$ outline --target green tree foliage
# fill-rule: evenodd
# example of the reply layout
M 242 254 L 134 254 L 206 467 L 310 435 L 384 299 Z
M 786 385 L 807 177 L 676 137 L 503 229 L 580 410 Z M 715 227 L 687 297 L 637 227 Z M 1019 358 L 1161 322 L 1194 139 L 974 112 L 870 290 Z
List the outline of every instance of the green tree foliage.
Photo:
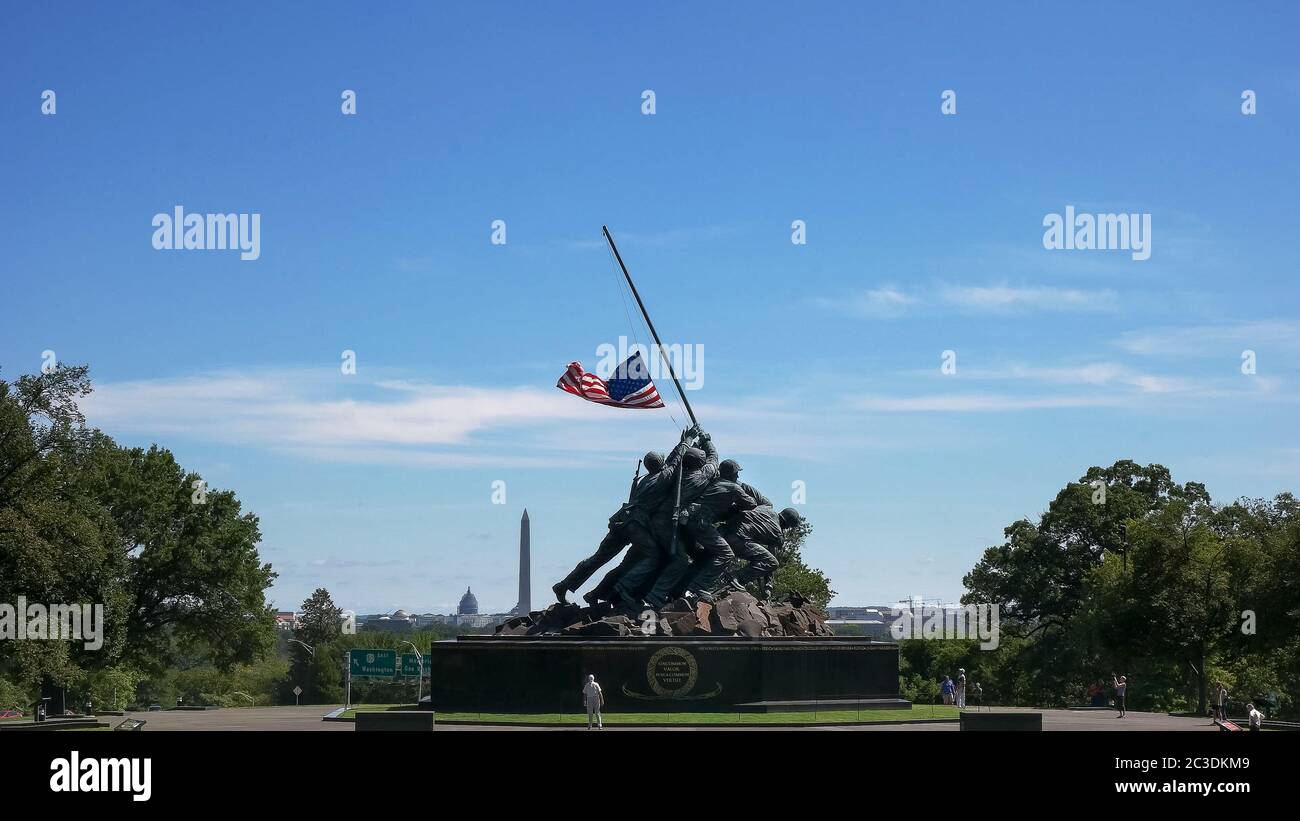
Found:
M 165 448 L 122 448 L 98 430 L 88 428 L 76 402 L 91 392 L 86 366 L 58 366 L 49 373 L 21 376 L 11 383 L 0 379 L 0 600 L 13 604 L 21 594 L 30 602 L 104 604 L 105 644 L 99 651 L 84 650 L 80 642 L 0 642 L 0 674 L 27 688 L 47 677 L 63 685 L 75 685 L 94 672 L 120 667 L 158 674 L 188 649 L 202 645 L 212 664 L 222 668 L 255 660 L 273 645 L 274 614 L 263 598 L 275 575 L 258 557 L 259 528 L 256 516 L 242 512 L 233 492 L 212 489 L 196 495 L 197 475 L 183 470 Z
M 802 549 L 812 529 L 811 524 L 805 520 L 797 527 L 783 533 L 783 543 L 775 555 L 780 564 L 773 578 L 773 594 L 775 598 L 784 598 L 793 593 L 803 597 L 824 611 L 836 593 L 830 587 L 830 580 L 821 570 L 805 565 L 802 556 Z
M 1088 682 L 1110 683 L 1112 673 L 1129 677 L 1129 703 L 1138 708 L 1205 711 L 1210 683 L 1223 680 L 1242 701 L 1276 693 L 1278 708 L 1293 711 L 1297 696 L 1297 630 L 1300 626 L 1300 507 L 1289 493 L 1270 501 L 1246 500 L 1216 507 L 1201 483 L 1176 484 L 1165 467 L 1121 461 L 1108 468 L 1094 467 L 1059 493 L 1037 523 L 1022 519 L 1007 527 L 1005 543 L 988 549 L 966 578 L 966 603 L 997 603 L 1001 609 L 1003 671 L 1013 673 L 1014 686 L 993 682 L 1013 702 L 1048 705 L 1081 702 Z M 1247 611 L 1256 615 L 1258 631 L 1241 629 Z
M 335 652 L 331 645 L 341 636 L 342 610 L 336 606 L 327 590 L 319 587 L 302 605 L 302 611 L 294 633 L 294 641 L 288 642 L 291 666 L 287 689 L 291 690 L 295 685 L 302 688 L 301 703 L 332 703 L 342 699 L 343 691 L 340 675 L 343 657 Z

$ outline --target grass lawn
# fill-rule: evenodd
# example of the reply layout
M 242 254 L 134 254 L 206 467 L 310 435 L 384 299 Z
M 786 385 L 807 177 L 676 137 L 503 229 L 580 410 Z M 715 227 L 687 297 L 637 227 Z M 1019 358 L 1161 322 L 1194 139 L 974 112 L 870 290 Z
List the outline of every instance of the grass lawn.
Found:
M 957 707 L 942 705 L 919 705 L 905 710 L 893 709 L 838 710 L 817 712 L 733 713 L 603 713 L 605 724 L 686 724 L 717 725 L 893 722 L 927 720 L 957 720 Z M 524 723 L 531 724 L 586 725 L 586 713 L 503 714 L 438 712 L 435 720 L 495 724 Z M 411 705 L 356 705 L 339 717 L 354 718 L 357 710 L 374 711 L 397 709 L 412 709 Z

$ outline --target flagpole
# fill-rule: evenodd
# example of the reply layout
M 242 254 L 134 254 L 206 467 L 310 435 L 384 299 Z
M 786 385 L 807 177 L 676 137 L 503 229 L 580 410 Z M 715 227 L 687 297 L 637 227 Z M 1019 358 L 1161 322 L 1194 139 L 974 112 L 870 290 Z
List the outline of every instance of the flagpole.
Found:
M 689 402 L 686 397 L 671 362 L 668 357 L 636 287 L 607 227 L 602 225 L 602 231 L 610 247 L 635 298 L 641 312 L 654 339 L 660 355 L 668 369 L 673 382 L 681 400 L 687 411 L 693 425 L 699 426 Z

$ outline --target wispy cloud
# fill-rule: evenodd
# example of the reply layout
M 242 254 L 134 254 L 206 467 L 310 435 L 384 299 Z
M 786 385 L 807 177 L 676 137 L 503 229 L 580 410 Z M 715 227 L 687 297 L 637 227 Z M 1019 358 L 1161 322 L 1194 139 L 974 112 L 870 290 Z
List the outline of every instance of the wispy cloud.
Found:
M 1000 283 L 984 285 L 962 286 L 942 284 L 909 292 L 892 284 L 888 284 L 839 297 L 815 297 L 810 301 L 817 307 L 857 318 L 879 318 L 898 317 L 910 314 L 958 313 L 1003 314 L 1054 312 L 1091 312 L 1115 310 L 1119 304 L 1117 294 L 1109 289 L 1093 290 L 1044 286 L 1016 286 Z
M 1061 312 L 1066 311 L 1102 311 L 1113 310 L 1117 305 L 1116 293 L 1108 289 L 1090 290 L 1041 286 L 1016 287 L 1003 284 L 988 286 L 943 286 L 939 295 L 942 302 L 950 306 L 975 312 L 1010 313 L 1021 311 Z
M 885 285 L 879 288 L 862 291 L 843 298 L 835 299 L 823 297 L 815 297 L 812 301 L 816 306 L 859 318 L 872 318 L 901 316 L 907 308 L 917 302 L 916 298 L 905 293 L 893 285 Z
M 1118 386 L 1132 388 L 1145 393 L 1169 393 L 1179 391 L 1189 391 L 1204 387 L 1203 383 L 1180 376 L 1146 373 L 1120 363 L 1104 361 L 1073 365 L 1037 366 L 1015 363 L 996 367 L 963 369 L 962 374 L 963 379 L 1002 381 L 1040 382 L 1065 385 Z
M 594 406 L 530 387 L 488 388 L 434 385 L 395 380 L 371 382 L 315 370 L 282 369 L 245 374 L 225 372 L 188 377 L 99 384 L 82 405 L 90 422 L 112 432 L 150 435 L 173 434 L 203 440 L 257 446 L 340 461 L 438 465 L 511 464 L 528 459 L 509 455 L 507 448 L 468 449 L 475 436 L 487 436 L 495 429 L 529 430 L 559 423 L 592 422 Z
M 1162 328 L 1124 333 L 1116 342 L 1120 348 L 1130 353 L 1142 355 L 1196 355 L 1212 353 L 1227 353 L 1235 355 L 1246 349 L 1256 350 L 1273 348 L 1291 351 L 1300 350 L 1300 322 L 1289 320 L 1266 320 L 1234 323 L 1227 322 Z
M 715 240 L 734 235 L 740 230 L 737 226 L 723 225 L 700 226 L 677 228 L 646 232 L 611 229 L 617 243 L 622 247 L 669 247 L 685 245 L 698 242 Z M 562 247 L 578 250 L 607 249 L 608 245 L 602 234 L 598 235 L 594 237 L 574 240 L 562 240 L 556 243 Z
M 931 412 L 995 412 L 1048 409 L 1116 406 L 1123 403 L 1119 397 L 1079 395 L 1045 396 L 1025 396 L 1003 393 L 945 393 L 903 397 L 895 396 L 866 396 L 853 401 L 854 406 L 865 411 L 892 413 Z
M 1283 383 L 1277 378 L 1254 375 L 1193 376 L 1147 372 L 1117 362 L 1094 362 L 1074 365 L 1035 366 L 1017 363 L 962 369 L 957 375 L 945 376 L 935 371 L 925 371 L 928 382 L 951 381 L 955 388 L 950 392 L 887 396 L 876 394 L 856 397 L 849 404 L 862 410 L 893 413 L 920 412 L 993 412 L 1095 407 L 1154 408 L 1161 403 L 1173 407 L 1211 401 L 1252 401 L 1297 402 L 1296 395 L 1281 390 Z M 986 387 L 997 386 L 997 390 L 969 390 L 972 382 Z
M 687 420 L 669 410 L 627 411 L 586 403 L 561 392 L 528 387 L 489 388 L 432 384 L 392 377 L 371 380 L 319 370 L 290 368 L 246 373 L 225 372 L 182 377 L 99 384 L 82 405 L 90 423 L 116 435 L 181 438 L 251 447 L 311 460 L 347 464 L 381 464 L 420 468 L 473 467 L 575 467 L 624 459 L 630 450 L 668 447 Z M 715 433 L 722 431 L 731 453 L 815 456 L 829 452 L 844 439 L 807 426 L 807 412 L 786 400 L 759 396 L 716 405 L 696 400 L 695 409 Z M 883 445 L 862 436 L 863 446 Z

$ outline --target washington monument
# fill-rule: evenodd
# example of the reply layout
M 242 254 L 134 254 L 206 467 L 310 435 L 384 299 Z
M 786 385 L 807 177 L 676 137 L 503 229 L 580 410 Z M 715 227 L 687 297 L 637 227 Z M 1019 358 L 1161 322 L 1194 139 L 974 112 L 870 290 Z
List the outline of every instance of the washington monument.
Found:
M 526 507 L 521 518 L 519 555 L 518 594 L 518 602 L 514 610 L 515 615 L 526 615 L 531 612 L 530 544 L 530 524 Z

